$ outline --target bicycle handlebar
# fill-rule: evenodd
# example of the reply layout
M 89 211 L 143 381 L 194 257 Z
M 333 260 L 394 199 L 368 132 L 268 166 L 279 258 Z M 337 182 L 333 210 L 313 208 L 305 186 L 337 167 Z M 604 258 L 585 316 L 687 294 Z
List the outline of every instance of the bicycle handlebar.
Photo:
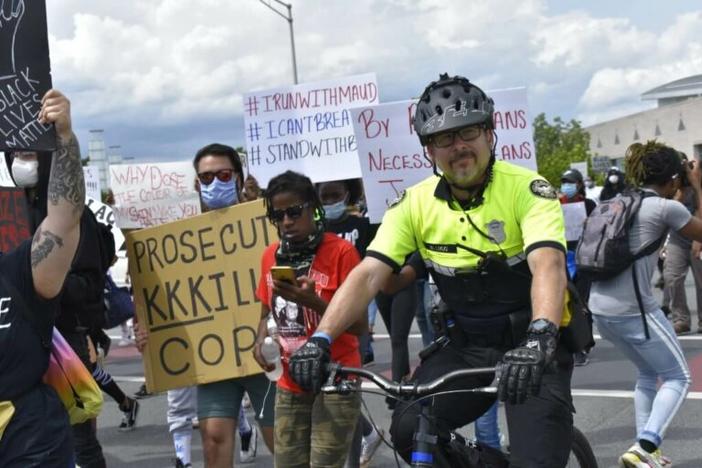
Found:
M 372 381 L 388 394 L 398 397 L 408 396 L 413 397 L 420 397 L 435 393 L 438 388 L 460 378 L 468 376 L 496 373 L 496 367 L 492 367 L 468 369 L 463 369 L 450 372 L 432 381 L 422 384 L 412 383 L 406 384 L 390 381 L 381 375 L 365 369 L 348 367 L 335 363 L 330 363 L 327 368 L 329 375 L 327 382 L 322 388 L 323 393 L 344 393 L 353 390 L 348 380 L 342 379 L 350 375 L 357 375 Z M 495 392 L 494 387 L 479 387 L 471 390 L 478 392 Z M 337 381 L 337 377 L 343 380 Z

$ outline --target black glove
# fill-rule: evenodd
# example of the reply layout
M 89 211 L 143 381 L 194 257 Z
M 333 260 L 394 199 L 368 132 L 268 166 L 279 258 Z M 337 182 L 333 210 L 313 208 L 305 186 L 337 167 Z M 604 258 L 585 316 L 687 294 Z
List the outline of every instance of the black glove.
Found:
M 558 335 L 558 326 L 545 319 L 538 319 L 531 322 L 527 330 L 527 336 L 525 344 L 506 353 L 500 367 L 500 375 L 498 383 L 498 400 L 516 404 L 520 404 L 524 402 L 528 394 L 535 395 L 539 393 L 542 375 L 545 369 L 550 366 L 553 361 L 557 345 Z
M 289 362 L 289 372 L 293 380 L 304 389 L 318 394 L 322 386 L 326 382 L 328 375 L 328 365 L 330 361 L 330 343 L 323 337 L 313 336 L 300 348 L 291 355 Z

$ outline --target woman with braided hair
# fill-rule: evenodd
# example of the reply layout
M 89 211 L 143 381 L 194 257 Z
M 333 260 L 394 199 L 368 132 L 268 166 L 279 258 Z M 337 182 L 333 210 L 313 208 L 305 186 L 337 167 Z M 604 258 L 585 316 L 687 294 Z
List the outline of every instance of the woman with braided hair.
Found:
M 631 360 L 639 370 L 635 388 L 636 442 L 618 459 L 621 467 L 669 467 L 672 462 L 661 454 L 660 446 L 667 428 L 684 401 L 691 381 L 690 374 L 685 358 L 672 326 L 656 301 L 651 290 L 651 278 L 656 267 L 657 251 L 636 260 L 630 267 L 611 279 L 592 283 L 589 305 L 600 333 Z M 676 150 L 655 140 L 631 145 L 626 152 L 626 175 L 632 186 L 642 191 L 641 206 L 628 233 L 632 254 L 639 253 L 665 236 L 671 229 L 690 239 L 702 241 L 702 220 L 690 214 L 684 205 L 672 198 L 684 181 L 692 186 L 698 200 L 702 201 L 699 164 L 688 165 Z M 637 299 L 633 274 L 639 287 L 641 308 Z M 650 333 L 647 339 L 641 313 L 642 310 Z M 663 382 L 658 389 L 657 380 Z

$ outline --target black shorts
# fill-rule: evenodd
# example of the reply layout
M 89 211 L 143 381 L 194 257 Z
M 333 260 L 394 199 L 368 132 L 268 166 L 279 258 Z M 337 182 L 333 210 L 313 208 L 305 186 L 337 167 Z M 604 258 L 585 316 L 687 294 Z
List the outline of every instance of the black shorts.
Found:
M 72 433 L 67 412 L 55 391 L 44 384 L 40 384 L 35 388 L 14 401 L 15 412 L 0 441 L 0 464 L 5 468 L 26 468 L 30 467 L 53 468 L 67 468 L 73 459 L 73 446 Z

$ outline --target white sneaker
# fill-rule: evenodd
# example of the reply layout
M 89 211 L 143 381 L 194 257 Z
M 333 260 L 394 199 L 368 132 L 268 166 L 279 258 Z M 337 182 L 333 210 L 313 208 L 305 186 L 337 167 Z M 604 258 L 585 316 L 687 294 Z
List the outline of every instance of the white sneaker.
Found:
M 375 452 L 378 448 L 383 439 L 384 435 L 384 430 L 380 428 L 380 433 L 374 428 L 370 434 L 362 438 L 361 455 L 359 461 L 361 465 L 365 465 L 369 463 Z
M 646 452 L 637 442 L 619 458 L 620 467 L 625 468 L 668 468 L 672 467 L 672 461 L 668 458 L 662 455 L 660 449 L 658 449 L 652 453 Z
M 247 463 L 253 462 L 256 456 L 257 450 L 257 428 L 255 425 L 251 425 L 252 432 L 249 443 L 248 450 L 245 451 L 240 449 L 240 460 L 242 464 Z

